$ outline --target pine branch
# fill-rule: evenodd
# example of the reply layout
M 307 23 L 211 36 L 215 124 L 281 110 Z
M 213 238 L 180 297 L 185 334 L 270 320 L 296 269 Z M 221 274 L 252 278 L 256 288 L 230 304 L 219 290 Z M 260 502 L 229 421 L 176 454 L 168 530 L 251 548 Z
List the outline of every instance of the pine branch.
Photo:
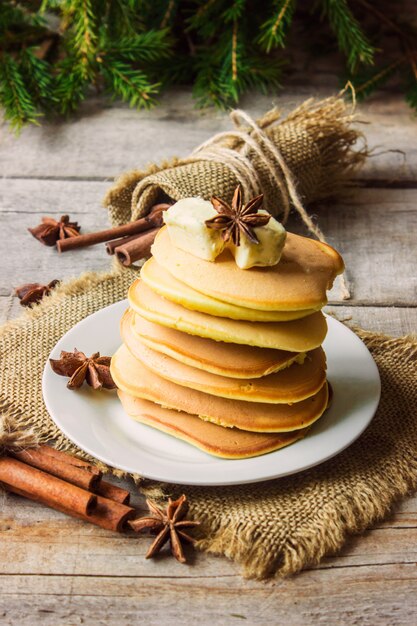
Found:
M 36 124 L 38 116 L 35 104 L 31 95 L 26 87 L 24 79 L 17 63 L 10 54 L 4 53 L 0 55 L 0 103 L 4 110 L 4 117 L 9 123 L 11 128 L 18 134 L 25 124 L 30 123 Z
M 101 70 L 108 88 L 115 95 L 119 96 L 123 101 L 128 102 L 131 107 L 140 108 L 150 108 L 155 102 L 152 96 L 158 92 L 159 83 L 151 83 L 145 73 L 124 62 L 115 59 L 111 57 L 105 57 L 102 63 Z
M 143 33 L 138 33 L 133 36 L 120 38 L 116 40 L 107 40 L 106 35 L 102 36 L 100 40 L 100 57 L 108 54 L 115 58 L 118 56 L 126 61 L 152 63 L 161 59 L 168 58 L 172 53 L 172 40 L 167 29 L 163 29 L 158 31 L 151 30 Z
M 53 108 L 56 103 L 56 99 L 54 91 L 54 82 L 52 74 L 52 69 L 49 63 L 42 59 L 37 58 L 35 48 L 26 48 L 20 56 L 20 68 L 22 76 L 28 89 L 38 104 L 47 109 Z
M 371 70 L 364 71 L 349 78 L 355 89 L 355 95 L 358 100 L 362 100 L 369 96 L 377 89 L 383 86 L 389 79 L 399 68 L 404 63 L 404 59 L 402 57 L 394 61 L 381 67 L 375 68 Z
M 317 10 L 321 10 L 321 20 L 328 23 L 336 38 L 359 97 L 364 97 L 387 82 L 392 75 L 403 81 L 407 99 L 411 106 L 416 107 L 417 58 L 415 50 L 416 30 L 407 5 L 398 2 L 397 12 L 371 0 L 316 0 L 312 11 L 296 0 L 269 0 L 265 3 L 254 0 L 27 0 L 0 0 L 0 53 L 5 61 L 0 68 L 0 103 L 14 128 L 28 122 L 36 123 L 39 113 L 55 110 L 65 113 L 76 110 L 92 88 L 104 84 L 109 93 L 136 107 L 147 107 L 154 103 L 154 95 L 168 83 L 194 82 L 193 92 L 200 105 L 211 104 L 223 108 L 237 103 L 247 89 L 279 89 L 285 60 L 291 52 L 286 50 L 288 34 L 303 25 L 302 44 L 304 49 L 312 49 L 312 42 L 317 41 L 316 51 L 325 49 L 330 37 L 323 42 L 324 27 L 319 29 Z M 387 60 L 385 37 L 398 46 L 388 55 L 396 61 Z M 366 17 L 373 38 L 372 44 L 364 32 L 362 16 Z M 372 66 L 376 47 L 378 51 L 377 68 Z M 351 10 L 358 7 L 360 22 Z
M 70 33 L 69 44 L 72 54 L 79 59 L 77 70 L 86 80 L 91 80 L 92 76 L 91 67 L 95 53 L 98 34 L 97 31 L 97 16 L 93 0 L 66 0 L 71 18 L 70 28 L 68 29 Z
M 285 38 L 291 25 L 296 5 L 296 0 L 278 0 L 274 6 L 274 15 L 263 24 L 260 35 L 258 39 L 261 48 L 268 53 L 274 48 L 280 47 L 285 48 Z
M 330 25 L 337 38 L 340 50 L 347 56 L 347 64 L 350 71 L 353 72 L 359 64 L 372 64 L 375 52 L 375 48 L 371 44 L 361 28 L 359 23 L 353 15 L 347 3 L 347 0 L 321 0 L 322 13 L 329 18 Z
M 67 114 L 76 110 L 81 102 L 84 100 L 89 82 L 89 77 L 86 73 L 84 64 L 75 56 L 70 55 L 58 64 L 58 72 L 56 78 L 56 85 L 54 95 L 57 102 L 59 111 L 63 114 Z

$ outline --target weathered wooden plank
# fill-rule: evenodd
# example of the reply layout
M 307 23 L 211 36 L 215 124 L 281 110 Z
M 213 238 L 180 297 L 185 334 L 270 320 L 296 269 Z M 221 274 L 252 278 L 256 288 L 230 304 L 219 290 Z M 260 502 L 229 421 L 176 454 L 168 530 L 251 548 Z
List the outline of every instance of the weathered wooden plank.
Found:
M 108 271 L 111 261 L 106 253 L 103 245 L 59 255 L 54 248 L 44 246 L 29 234 L 27 229 L 38 224 L 42 215 L 49 215 L 58 219 L 63 213 L 67 213 L 82 225 L 82 230 L 86 232 L 108 227 L 107 211 L 101 206 L 102 197 L 108 185 L 106 183 L 55 181 L 19 181 L 2 179 L 0 183 L 0 213 L 1 217 L 0 248 L 3 252 L 0 274 L 0 295 L 9 295 L 15 286 L 29 282 L 48 282 L 55 278 L 61 279 L 77 275 L 84 271 Z
M 396 336 L 401 336 L 416 333 L 417 327 L 417 308 L 398 307 L 346 306 L 334 306 L 330 305 L 324 310 L 349 326 L 358 326 L 371 331 Z
M 188 577 L 215 576 L 220 570 L 223 575 L 236 575 L 240 567 L 229 561 L 201 553 L 190 553 L 190 566 L 184 567 L 163 553 L 156 559 L 150 561 L 143 559 L 151 540 L 145 535 L 126 534 L 120 535 L 103 530 L 47 509 L 37 504 L 28 503 L 17 496 L 10 495 L 7 500 L 0 524 L 0 574 L 52 574 L 94 576 L 184 576 Z M 417 561 L 417 518 L 416 499 L 412 499 L 404 510 L 405 520 L 395 523 L 389 520 L 385 523 L 359 537 L 352 537 L 338 556 L 326 558 L 317 568 L 355 567 L 391 563 L 412 563 Z
M 360 624 L 364 626 L 410 626 L 415 624 L 417 570 L 414 564 L 388 565 L 349 569 L 306 572 L 295 578 L 266 584 L 240 580 L 236 577 L 196 578 L 172 578 L 168 579 L 61 576 L 30 576 L 0 577 L 0 609 L 3 615 L 2 624 L 73 624 L 116 625 L 147 624 L 151 626 L 182 624 L 215 624 L 221 626 L 244 622 L 255 625 L 283 623 L 293 626 L 316 624 Z
M 32 177 L 46 177 L 111 178 L 130 168 L 139 167 L 174 156 L 185 156 L 213 134 L 231 128 L 227 113 L 211 109 L 197 110 L 189 88 L 170 89 L 162 98 L 160 106 L 150 111 L 134 111 L 120 104 L 110 105 L 103 99 L 92 99 L 83 106 L 80 113 L 67 121 L 44 122 L 42 126 L 25 128 L 18 140 L 5 130 L 0 148 L 0 171 L 3 176 Z M 416 128 L 411 111 L 404 102 L 402 94 L 383 93 L 358 107 L 358 118 L 367 122 L 367 126 L 359 126 L 366 134 L 370 148 L 377 148 L 377 152 L 386 152 L 369 160 L 361 172 L 360 177 L 382 180 L 416 180 L 417 165 Z M 286 113 L 310 96 L 325 97 L 338 91 L 333 80 L 329 85 L 326 74 L 322 85 L 294 85 L 291 89 L 268 96 L 252 93 L 243 99 L 240 106 L 256 118 L 275 104 Z M 388 151 L 401 149 L 407 157 L 399 153 Z
M 356 189 L 344 202 L 336 206 L 324 207 L 317 213 L 319 222 L 329 241 L 344 255 L 352 298 L 348 304 L 415 305 L 417 282 L 415 267 L 417 258 L 414 234 L 417 230 L 417 214 L 415 210 L 417 189 Z M 106 270 L 109 266 L 109 259 L 102 245 L 58 255 L 54 248 L 44 247 L 27 233 L 27 227 L 38 223 L 42 214 L 58 216 L 65 212 L 79 220 L 85 232 L 102 228 L 107 222 L 106 212 L 99 206 L 108 184 L 103 182 L 18 180 L 0 180 L 0 206 L 2 227 L 0 233 L 0 247 L 5 251 L 0 268 L 0 295 L 8 296 L 16 285 L 27 282 L 44 281 L 76 275 L 85 270 Z M 299 230 L 300 224 L 295 217 L 288 228 Z M 331 295 L 331 299 L 338 299 L 340 294 L 336 288 Z

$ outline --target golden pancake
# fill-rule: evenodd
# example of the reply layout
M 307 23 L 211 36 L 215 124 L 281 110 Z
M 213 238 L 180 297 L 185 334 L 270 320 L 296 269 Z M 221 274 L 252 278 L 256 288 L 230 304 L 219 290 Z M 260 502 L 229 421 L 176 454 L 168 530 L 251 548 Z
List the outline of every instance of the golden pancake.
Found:
M 218 425 L 200 420 L 195 416 L 161 407 L 151 402 L 130 396 L 119 391 L 119 397 L 127 414 L 137 421 L 157 429 L 189 443 L 214 456 L 229 459 L 241 459 L 259 456 L 286 446 L 305 436 L 308 429 L 301 429 L 293 433 L 271 434 L 250 433 L 236 429 L 225 429 Z
M 121 333 L 123 341 L 130 346 L 140 341 L 152 349 L 167 355 L 190 366 L 199 368 L 212 373 L 235 378 L 257 378 L 281 370 L 295 362 L 302 364 L 305 358 L 305 353 L 298 353 L 219 342 L 191 335 L 150 322 L 139 316 L 131 310 L 127 310 L 124 315 L 121 322 Z
M 344 267 L 342 258 L 335 250 L 326 244 L 288 232 L 281 260 L 277 265 L 269 267 L 257 267 L 241 270 L 227 249 L 212 262 L 201 259 L 172 245 L 166 226 L 158 234 L 152 247 L 152 252 L 157 262 L 178 280 L 192 288 L 219 300 L 243 307 L 268 311 L 290 311 L 304 309 L 318 309 L 327 303 L 326 290 L 330 289 L 337 274 L 341 273 Z
M 135 342 L 131 345 L 126 344 L 134 356 L 140 360 L 148 368 L 160 376 L 185 387 L 196 389 L 208 394 L 251 402 L 280 403 L 286 404 L 300 401 L 317 393 L 324 383 L 326 378 L 326 361 L 324 351 L 320 347 L 308 353 L 303 365 L 295 364 L 278 372 L 259 378 L 239 379 L 222 376 L 191 367 L 164 354 L 154 351 L 140 342 Z
M 129 352 L 126 346 L 121 346 L 111 360 L 111 374 L 119 389 L 132 396 L 145 399 L 165 407 L 196 415 L 203 420 L 212 422 L 224 427 L 233 427 L 254 432 L 286 432 L 300 429 L 310 425 L 321 417 L 328 405 L 328 387 L 326 383 L 317 394 L 305 400 L 291 405 L 279 404 L 251 403 L 209 395 L 199 391 L 183 387 L 162 378 L 147 368 Z
M 152 322 L 190 334 L 208 338 L 219 341 L 283 350 L 293 352 L 304 352 L 314 349 L 321 345 L 326 335 L 327 329 L 326 320 L 320 311 L 302 319 L 284 322 L 259 322 L 239 321 L 212 316 L 205 313 L 189 310 L 158 295 L 149 288 L 142 280 L 130 287 L 128 297 L 131 308 L 144 318 Z
M 239 320 L 266 322 L 286 321 L 307 316 L 316 312 L 312 309 L 293 311 L 264 311 L 242 307 L 215 299 L 203 293 L 196 291 L 178 280 L 165 269 L 156 262 L 155 258 L 151 257 L 143 266 L 141 270 L 141 279 L 156 293 L 172 301 L 189 309 L 200 311 L 207 314 Z

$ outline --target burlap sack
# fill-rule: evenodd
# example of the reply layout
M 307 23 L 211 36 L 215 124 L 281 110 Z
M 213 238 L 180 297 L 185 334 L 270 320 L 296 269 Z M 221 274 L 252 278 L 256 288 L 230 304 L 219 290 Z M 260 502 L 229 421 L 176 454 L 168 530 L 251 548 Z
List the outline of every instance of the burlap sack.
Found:
M 141 487 L 146 493 L 163 494 L 185 492 L 190 498 L 192 516 L 202 521 L 201 539 L 198 545 L 201 549 L 230 557 L 243 565 L 245 575 L 259 578 L 295 572 L 341 547 L 349 533 L 362 531 L 384 515 L 398 498 L 417 486 L 416 360 L 417 343 L 409 338 L 393 339 L 358 330 L 376 360 L 382 379 L 382 400 L 376 416 L 371 425 L 356 443 L 340 455 L 320 466 L 297 475 L 260 484 L 217 488 L 184 488 L 173 485 L 161 487 L 145 482 Z M 49 353 L 59 338 L 75 324 L 90 314 L 125 297 L 127 289 L 136 275 L 134 270 L 120 269 L 106 275 L 88 274 L 62 285 L 40 304 L 0 329 L 0 408 L 14 418 L 17 427 L 32 427 L 42 442 L 52 442 L 59 448 L 83 455 L 56 427 L 50 418 L 43 403 L 41 385 L 42 371 Z M 138 172 L 122 178 L 107 197 L 114 222 L 126 221 L 147 209 L 164 192 L 175 198 L 198 193 L 207 196 L 212 192 L 211 184 L 217 184 L 215 192 L 227 197 L 237 181 L 225 172 L 227 182 L 222 182 L 222 170 L 214 163 L 201 170 L 201 164 L 188 163 L 167 171 L 160 170 L 146 179 Z M 330 181 L 333 160 L 327 155 L 313 175 L 305 175 L 303 167 L 298 173 L 303 194 L 311 199 L 328 195 L 327 187 L 334 188 Z M 333 133 L 334 149 L 339 156 L 346 154 L 346 164 L 333 171 L 336 185 L 356 162 L 346 138 L 348 130 L 342 123 L 340 142 Z M 316 130 L 309 139 L 301 132 L 302 152 L 314 161 L 314 138 L 324 140 Z M 195 168 L 200 181 L 180 178 L 184 168 Z M 138 184 L 143 186 L 143 197 L 133 193 Z M 314 125 L 310 118 L 307 128 L 317 128 L 318 120 Z M 340 106 L 331 101 L 340 118 Z M 335 128 L 340 120 L 334 119 L 330 126 Z M 297 144 L 297 133 L 293 128 L 293 141 Z
M 165 201 L 167 197 L 175 201 L 184 197 L 199 196 L 208 199 L 214 194 L 230 201 L 238 181 L 243 187 L 248 174 L 242 159 L 233 161 L 229 154 L 232 150 L 246 156 L 258 178 L 259 189 L 253 188 L 252 193 L 264 193 L 264 208 L 281 219 L 288 193 L 286 175 L 271 148 L 277 147 L 291 173 L 299 198 L 306 205 L 335 197 L 357 167 L 362 164 L 367 154 L 366 143 L 360 148 L 357 141 L 363 136 L 351 126 L 353 117 L 342 97 L 333 97 L 320 101 L 308 100 L 283 119 L 275 108 L 263 116 L 254 127 L 243 126 L 238 114 L 235 118 L 236 131 L 221 134 L 211 140 L 211 146 L 184 159 L 174 159 L 159 166 L 152 165 L 144 171 L 134 170 L 122 175 L 106 195 L 104 201 L 114 225 L 125 223 L 147 213 L 153 204 Z M 235 170 L 239 166 L 242 176 L 238 177 Z

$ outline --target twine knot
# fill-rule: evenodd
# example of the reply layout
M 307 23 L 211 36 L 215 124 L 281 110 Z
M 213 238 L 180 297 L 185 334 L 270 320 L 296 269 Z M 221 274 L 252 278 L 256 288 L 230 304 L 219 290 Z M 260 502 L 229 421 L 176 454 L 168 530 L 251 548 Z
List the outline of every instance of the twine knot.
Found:
M 297 191 L 295 179 L 277 145 L 273 143 L 264 130 L 274 124 L 280 116 L 279 111 L 275 108 L 262 121 L 262 126 L 244 111 L 239 109 L 234 110 L 229 114 L 235 129 L 219 133 L 197 147 L 191 155 L 190 160 L 209 161 L 223 163 L 233 173 L 240 184 L 245 198 L 249 199 L 262 193 L 266 196 L 264 200 L 265 208 L 273 215 L 277 215 L 275 190 L 280 192 L 283 203 L 281 223 L 286 224 L 292 205 L 309 231 L 321 241 L 327 242 L 321 230 L 314 222 L 304 207 L 301 199 Z M 250 152 L 257 155 L 259 161 L 265 168 L 272 183 L 271 187 L 273 191 L 265 192 Z M 340 278 L 340 286 L 341 298 L 345 300 L 351 297 L 343 275 Z
M 277 121 L 280 115 L 276 108 L 264 119 L 263 127 L 244 111 L 237 109 L 231 112 L 230 117 L 236 129 L 219 133 L 196 148 L 190 157 L 195 160 L 199 160 L 220 162 L 227 166 L 238 180 L 247 199 L 265 192 L 262 186 L 258 173 L 250 156 L 251 151 L 256 154 L 268 173 L 273 189 L 279 190 L 283 203 L 283 215 L 281 220 L 283 224 L 287 222 L 292 204 L 311 233 L 315 235 L 320 241 L 325 241 L 324 235 L 320 229 L 313 221 L 305 209 L 296 188 L 295 180 L 279 149 L 264 132 L 264 128 L 268 128 Z M 272 214 L 276 215 L 276 194 L 270 192 L 265 199 L 265 206 Z M 227 143 L 237 147 L 225 147 Z

